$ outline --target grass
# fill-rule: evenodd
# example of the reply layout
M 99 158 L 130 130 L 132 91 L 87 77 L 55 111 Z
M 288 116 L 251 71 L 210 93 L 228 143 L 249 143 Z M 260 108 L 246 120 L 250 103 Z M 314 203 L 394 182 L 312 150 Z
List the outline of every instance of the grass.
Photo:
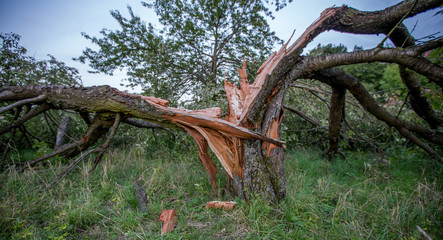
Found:
M 9 170 L 0 175 L 0 239 L 7 239 L 424 239 L 417 227 L 418 225 L 434 239 L 439 239 L 443 234 L 442 221 L 441 166 L 433 163 L 418 151 L 399 148 L 392 149 L 387 159 L 361 152 L 349 152 L 347 160 L 337 159 L 332 163 L 325 161 L 320 152 L 312 149 L 301 149 L 287 153 L 286 162 L 288 187 L 286 199 L 273 207 L 258 198 L 246 203 L 228 194 L 216 198 L 194 150 L 182 153 L 160 149 L 156 152 L 146 152 L 141 148 L 136 146 L 109 151 L 96 171 L 91 171 L 91 161 L 83 161 L 77 169 L 48 192 L 41 187 L 49 183 L 62 168 L 63 159 L 55 159 L 43 168 L 30 170 L 20 174 L 14 170 Z M 162 210 L 174 208 L 177 212 L 178 220 L 176 230 L 161 237 L 161 223 L 157 221 Z M 239 203 L 232 211 L 208 210 L 204 208 L 206 202 L 215 200 L 234 200 Z M 147 212 L 138 212 L 134 187 L 135 180 L 142 185 L 148 196 Z M 224 184 L 221 175 L 218 180 L 219 186 Z

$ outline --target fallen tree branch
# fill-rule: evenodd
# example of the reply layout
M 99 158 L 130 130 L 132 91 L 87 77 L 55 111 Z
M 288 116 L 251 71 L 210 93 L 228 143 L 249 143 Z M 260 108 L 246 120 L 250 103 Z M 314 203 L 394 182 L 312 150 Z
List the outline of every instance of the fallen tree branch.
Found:
M 89 140 L 89 139 L 94 131 L 100 127 L 100 123 L 96 122 L 90 125 L 86 133 L 83 138 L 74 142 L 73 143 L 64 145 L 47 154 L 35 159 L 25 162 L 24 164 L 25 166 L 19 171 L 23 171 L 29 167 L 33 166 L 38 163 L 47 159 L 55 156 L 61 154 L 63 154 L 71 150 L 80 146 Z
M 110 135 L 108 137 L 105 142 L 98 147 L 96 148 L 87 150 L 85 153 L 80 153 L 80 156 L 78 157 L 67 167 L 59 174 L 53 180 L 47 187 L 46 189 L 50 189 L 51 188 L 58 182 L 66 176 L 69 172 L 73 170 L 76 165 L 87 156 L 92 153 L 99 152 L 99 154 L 96 158 L 92 170 L 96 168 L 97 164 L 99 163 L 102 158 L 104 151 L 106 150 L 115 134 L 119 124 L 120 124 L 121 118 L 121 114 L 117 113 L 112 127 Z
M 436 83 L 441 87 L 443 87 L 443 67 L 439 66 L 424 58 L 420 57 L 416 57 L 416 55 L 425 44 L 421 46 L 412 47 L 408 50 L 398 49 L 376 48 L 368 50 L 364 50 L 356 52 L 340 53 L 317 57 L 313 57 L 305 58 L 301 67 L 302 69 L 306 69 L 313 72 L 319 70 L 326 69 L 338 66 L 369 62 L 378 62 L 376 61 L 385 62 L 396 63 L 408 68 L 426 77 L 431 81 Z M 437 40 L 439 46 L 443 46 L 443 39 Z M 290 75 L 294 75 L 298 74 L 298 70 L 294 70 Z
M 2 155 L 2 157 L 0 161 L 0 169 L 4 168 L 3 167 L 3 164 L 6 158 L 8 153 L 14 137 L 16 132 L 16 128 L 14 127 L 10 130 L 10 134 L 11 134 L 9 138 L 4 151 Z M 20 114 L 21 110 L 21 106 L 19 107 L 17 107 L 14 112 L 13 121 L 16 121 Z
M 7 106 L 0 109 L 0 114 L 12 109 L 16 107 L 19 107 L 25 105 L 25 104 L 36 103 L 40 102 L 46 99 L 46 95 L 43 94 L 34 98 L 26 99 L 21 100 Z
M 51 108 L 49 104 L 44 103 L 44 104 L 41 105 L 33 109 L 19 119 L 15 121 L 9 125 L 0 130 L 0 135 L 2 135 L 7 132 L 11 130 L 13 128 L 15 128 L 19 126 L 30 119 L 50 109 Z
M 313 125 L 314 126 L 318 126 L 318 127 L 326 129 L 326 127 L 322 127 L 320 123 L 308 116 L 302 112 L 294 108 L 287 105 L 283 105 L 284 108 L 287 109 L 296 114 Z
M 436 131 L 424 127 L 415 123 L 402 120 L 397 118 L 388 112 L 377 103 L 370 95 L 361 83 L 356 79 L 342 70 L 336 69 L 329 69 L 316 72 L 312 77 L 321 81 L 327 84 L 337 84 L 349 90 L 365 109 L 379 119 L 391 126 L 395 127 L 397 130 L 404 129 L 415 132 L 425 139 L 436 144 L 443 145 L 443 137 Z M 430 149 L 420 142 L 415 139 L 412 141 L 416 143 L 433 157 L 437 157 Z M 404 130 L 402 134 L 403 135 L 409 136 Z
M 80 154 L 73 162 L 60 173 L 56 176 L 46 188 L 46 190 L 47 190 L 51 189 L 54 185 L 64 178 L 70 171 L 72 171 L 77 164 L 87 156 L 92 153 L 97 151 L 97 148 L 93 149 L 90 149 L 85 152 Z
M 415 143 L 418 146 L 424 150 L 431 156 L 435 159 L 439 161 L 441 163 L 443 163 L 443 158 L 428 145 L 415 136 L 407 129 L 403 127 L 404 128 L 397 128 L 398 131 L 404 136 L 408 139 Z
M 94 166 L 93 166 L 92 170 L 95 170 L 97 166 L 102 159 L 103 155 L 105 151 L 108 147 L 111 141 L 114 137 L 116 133 L 118 127 L 120 123 L 122 118 L 121 113 L 117 113 L 112 127 L 111 126 L 111 131 L 109 136 L 104 144 L 101 145 L 99 150 L 99 154 L 96 158 L 94 162 Z

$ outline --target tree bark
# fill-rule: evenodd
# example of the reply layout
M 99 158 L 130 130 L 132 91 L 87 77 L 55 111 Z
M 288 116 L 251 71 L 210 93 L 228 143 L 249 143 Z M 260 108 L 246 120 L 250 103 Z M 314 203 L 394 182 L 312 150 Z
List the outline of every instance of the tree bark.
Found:
M 65 141 L 66 137 L 66 133 L 71 121 L 71 119 L 69 116 L 65 116 L 61 121 L 57 130 L 57 132 L 55 144 L 54 149 L 56 149 L 63 145 Z
M 339 151 L 340 135 L 341 124 L 344 118 L 344 112 L 346 93 L 346 89 L 334 86 L 332 88 L 332 92 L 330 108 L 329 123 L 329 147 L 326 153 L 330 161 L 335 154 L 339 154 L 344 157 L 344 154 Z

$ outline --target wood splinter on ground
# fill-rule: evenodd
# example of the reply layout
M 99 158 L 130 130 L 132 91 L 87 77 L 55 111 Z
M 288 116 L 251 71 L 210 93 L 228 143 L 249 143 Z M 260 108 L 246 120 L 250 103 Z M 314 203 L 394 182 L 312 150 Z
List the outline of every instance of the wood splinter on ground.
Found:
M 226 202 L 222 201 L 211 201 L 213 202 L 208 202 L 205 208 L 208 209 L 214 208 L 219 209 L 228 210 L 232 210 L 237 203 L 233 201 Z
M 163 235 L 174 230 L 177 219 L 176 211 L 174 209 L 170 209 L 168 210 L 163 210 L 158 220 L 163 222 L 162 232 L 162 236 Z

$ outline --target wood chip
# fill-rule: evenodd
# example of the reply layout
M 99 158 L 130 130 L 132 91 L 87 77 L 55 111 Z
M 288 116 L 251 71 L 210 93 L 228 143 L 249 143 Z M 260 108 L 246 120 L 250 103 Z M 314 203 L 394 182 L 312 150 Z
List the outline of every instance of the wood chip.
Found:
M 169 232 L 173 231 L 174 227 L 175 229 L 175 224 L 177 220 L 177 217 L 176 212 L 174 209 L 171 209 L 167 210 L 163 210 L 158 220 L 163 222 L 162 232 L 162 236 L 163 235 Z
M 233 201 L 225 202 L 227 201 L 211 201 L 213 202 L 208 202 L 205 208 L 208 209 L 214 208 L 219 209 L 228 210 L 232 210 L 237 203 Z

